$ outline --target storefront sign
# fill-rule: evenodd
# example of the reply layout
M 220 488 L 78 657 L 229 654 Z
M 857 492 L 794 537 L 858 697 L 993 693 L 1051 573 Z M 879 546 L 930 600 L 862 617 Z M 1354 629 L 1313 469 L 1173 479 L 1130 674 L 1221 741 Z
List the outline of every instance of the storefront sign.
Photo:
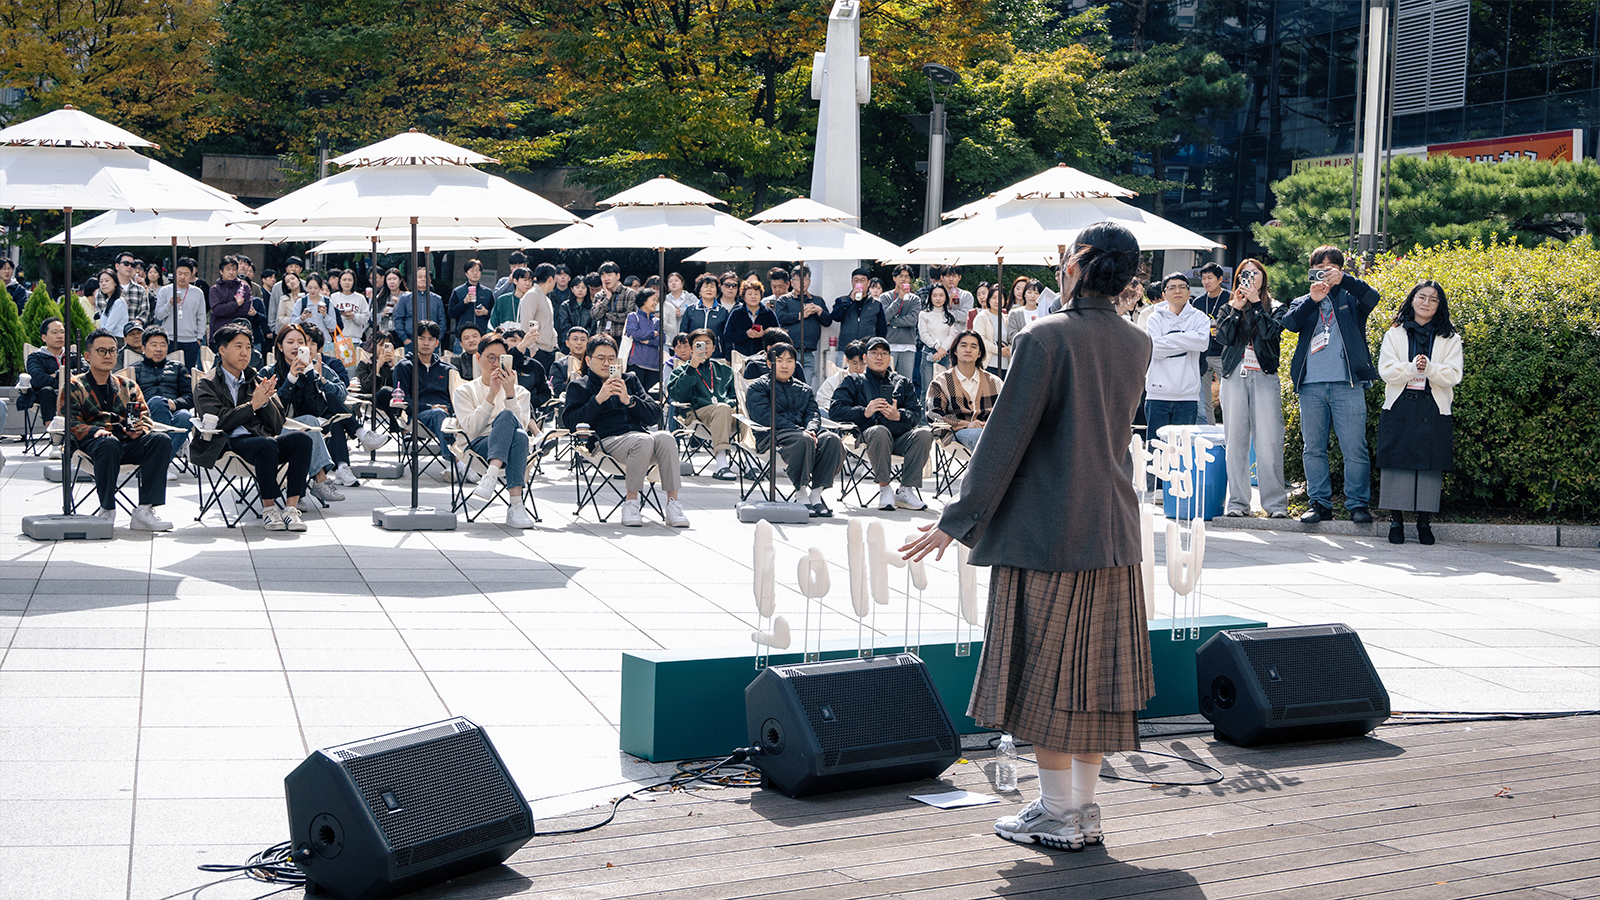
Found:
M 1524 159 L 1551 161 L 1573 161 L 1576 157 L 1576 149 L 1582 146 L 1582 129 L 1571 130 L 1433 145 L 1428 146 L 1428 157 L 1448 155 L 1480 162 L 1500 162 Z

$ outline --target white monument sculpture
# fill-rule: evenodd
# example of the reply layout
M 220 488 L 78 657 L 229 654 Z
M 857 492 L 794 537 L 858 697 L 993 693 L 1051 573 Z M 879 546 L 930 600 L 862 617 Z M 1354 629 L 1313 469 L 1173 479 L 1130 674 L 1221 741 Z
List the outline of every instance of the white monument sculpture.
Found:
M 811 83 L 811 98 L 820 102 L 811 193 L 811 199 L 860 218 L 860 107 L 871 100 L 871 75 L 869 58 L 860 55 L 860 6 L 857 0 L 836 0 L 829 15 L 825 51 L 814 55 Z M 854 264 L 844 261 L 809 263 L 813 273 L 812 292 L 829 302 L 848 292 Z

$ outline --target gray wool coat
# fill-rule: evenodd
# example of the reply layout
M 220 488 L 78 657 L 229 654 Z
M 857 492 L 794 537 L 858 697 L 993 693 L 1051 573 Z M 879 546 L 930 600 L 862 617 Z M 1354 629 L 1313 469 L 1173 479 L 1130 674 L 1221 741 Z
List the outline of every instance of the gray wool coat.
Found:
M 966 474 L 961 498 L 944 508 L 939 529 L 972 548 L 971 564 L 1002 565 L 1044 572 L 1080 571 L 1136 565 L 1142 558 L 1130 447 L 1132 426 L 1153 347 L 1149 336 L 1116 313 L 1110 299 L 1084 296 L 1059 312 L 1043 316 L 1014 337 L 1012 366 Z

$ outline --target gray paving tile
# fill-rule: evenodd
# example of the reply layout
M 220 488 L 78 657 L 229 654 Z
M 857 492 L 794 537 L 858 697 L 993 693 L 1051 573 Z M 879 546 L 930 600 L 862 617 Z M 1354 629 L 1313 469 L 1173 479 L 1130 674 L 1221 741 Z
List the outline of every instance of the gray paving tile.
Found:
M 127 889 L 130 851 L 124 834 L 122 841 L 99 846 L 0 846 L 0 900 L 84 900 L 88 898 L 124 897 Z

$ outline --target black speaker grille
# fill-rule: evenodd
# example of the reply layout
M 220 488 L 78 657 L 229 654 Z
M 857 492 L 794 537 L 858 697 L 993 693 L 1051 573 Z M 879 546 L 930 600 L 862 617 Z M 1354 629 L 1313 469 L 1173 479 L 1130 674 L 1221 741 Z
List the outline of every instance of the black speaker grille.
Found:
M 495 760 L 486 740 L 479 731 L 457 732 L 451 727 L 446 735 L 434 741 L 341 761 L 396 854 L 407 853 L 415 858 L 425 845 L 441 839 L 461 839 L 460 847 L 476 841 L 459 832 L 500 826 L 504 821 L 522 815 L 516 792 Z M 400 807 L 392 811 L 382 795 L 392 793 Z M 453 846 L 428 853 L 435 856 L 457 848 Z
M 941 736 L 869 747 L 829 751 L 824 754 L 824 766 L 829 767 L 854 764 L 908 756 L 917 756 L 950 750 L 953 745 L 950 740 Z
M 1371 699 L 1362 699 L 1350 701 L 1287 707 L 1274 707 L 1271 712 L 1271 720 L 1278 721 L 1341 715 L 1362 715 L 1373 712 L 1383 712 L 1382 705 Z
M 512 819 L 501 819 L 469 830 L 430 841 L 412 847 L 397 851 L 395 855 L 395 865 L 400 868 L 446 855 L 455 851 L 482 844 L 491 844 L 502 838 L 509 837 L 526 827 L 526 819 L 519 814 Z
M 920 666 L 874 664 L 870 668 L 840 667 L 836 670 L 792 677 L 790 681 L 820 743 L 825 762 L 835 758 L 837 764 L 886 758 L 906 753 L 911 744 L 948 751 L 954 747 L 954 736 L 950 733 L 936 695 L 930 691 Z M 885 738 L 912 734 L 935 736 L 916 742 L 883 743 Z
M 1245 654 L 1276 718 L 1296 718 L 1375 710 L 1372 700 L 1381 696 L 1382 692 L 1354 633 L 1334 626 L 1310 626 L 1302 628 L 1273 629 L 1270 635 L 1245 637 L 1249 631 L 1241 631 L 1239 645 Z M 1367 706 L 1345 709 L 1345 702 L 1362 697 Z M 1327 703 L 1331 689 L 1343 702 Z M 1319 706 L 1326 707 L 1326 712 L 1308 711 Z

